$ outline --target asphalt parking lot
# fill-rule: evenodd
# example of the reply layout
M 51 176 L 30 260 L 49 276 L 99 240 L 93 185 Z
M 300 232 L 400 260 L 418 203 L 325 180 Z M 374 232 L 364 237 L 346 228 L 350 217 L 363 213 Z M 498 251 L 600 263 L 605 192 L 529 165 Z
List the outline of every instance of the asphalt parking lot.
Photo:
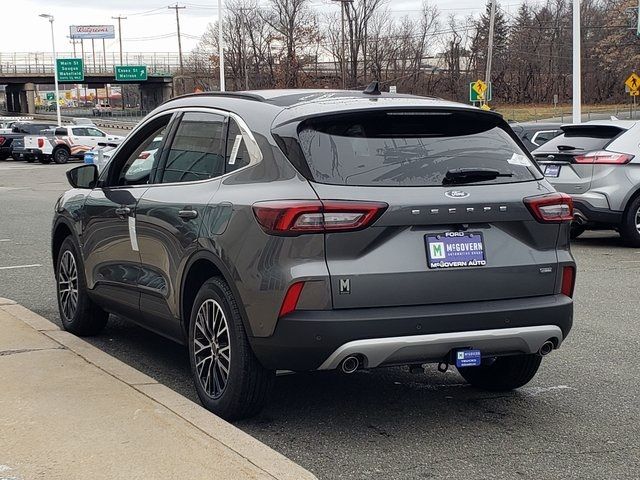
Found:
M 257 417 L 235 424 L 324 479 L 509 478 L 560 478 L 567 479 L 640 478 L 640 349 L 638 295 L 640 280 L 640 250 L 623 247 L 616 232 L 592 232 L 575 242 L 573 251 L 579 265 L 574 329 L 562 348 L 545 359 L 537 377 L 526 387 L 512 393 L 490 394 L 466 386 L 454 370 L 442 375 L 432 365 L 424 375 L 413 375 L 398 367 L 358 373 L 348 377 L 333 373 L 278 376 L 275 392 L 267 409 Z M 58 324 L 49 242 L 54 201 L 67 187 L 64 173 L 70 166 L 30 164 L 8 161 L 0 163 L 0 296 L 11 298 Z M 114 316 L 102 335 L 89 340 L 96 346 L 153 377 L 187 397 L 196 400 L 185 349 Z

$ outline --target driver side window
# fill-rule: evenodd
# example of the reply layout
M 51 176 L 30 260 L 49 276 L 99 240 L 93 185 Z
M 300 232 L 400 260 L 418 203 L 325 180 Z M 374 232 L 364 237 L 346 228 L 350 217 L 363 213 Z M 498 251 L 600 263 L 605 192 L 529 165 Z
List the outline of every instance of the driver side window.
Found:
M 106 180 L 109 186 L 143 185 L 149 183 L 152 171 L 156 168 L 160 155 L 160 150 L 173 114 L 167 114 L 151 121 L 132 138 L 122 145 L 110 167 Z

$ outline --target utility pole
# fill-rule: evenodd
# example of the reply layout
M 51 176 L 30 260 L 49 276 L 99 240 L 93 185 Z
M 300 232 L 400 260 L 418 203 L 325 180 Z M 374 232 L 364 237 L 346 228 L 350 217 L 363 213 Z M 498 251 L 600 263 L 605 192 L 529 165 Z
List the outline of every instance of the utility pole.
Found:
M 122 40 L 122 36 L 121 21 L 127 19 L 127 17 L 125 16 L 119 15 L 116 17 L 110 17 L 118 21 L 118 26 L 119 48 L 119 59 L 120 65 L 123 65 L 123 53 Z
M 119 49 L 119 63 L 121 67 L 123 64 L 123 55 L 122 36 L 121 21 L 128 18 L 125 16 L 120 15 L 111 18 L 118 21 L 118 27 Z M 124 89 L 124 85 L 121 85 L 120 89 L 121 95 L 121 107 L 123 111 L 125 110 Z M 115 74 L 115 66 L 114 68 L 114 76 Z
M 224 54 L 223 24 L 223 11 L 222 0 L 218 0 L 218 21 L 219 61 L 220 88 L 220 92 L 225 92 L 226 88 L 225 83 Z
M 176 14 L 177 32 L 178 42 L 180 71 L 182 75 L 183 65 L 183 61 L 181 41 L 180 25 L 179 16 L 179 10 L 187 8 L 184 6 L 179 6 L 176 2 L 176 6 L 167 6 L 168 9 L 174 9 Z
M 581 123 L 581 38 L 580 9 L 580 0 L 573 0 L 573 98 L 572 121 L 575 125 Z
M 485 81 L 489 86 L 491 81 L 492 65 L 492 61 L 494 42 L 495 23 L 496 9 L 496 0 L 489 0 L 491 4 L 490 15 L 489 31 L 488 40 L 488 49 L 486 67 L 485 77 Z

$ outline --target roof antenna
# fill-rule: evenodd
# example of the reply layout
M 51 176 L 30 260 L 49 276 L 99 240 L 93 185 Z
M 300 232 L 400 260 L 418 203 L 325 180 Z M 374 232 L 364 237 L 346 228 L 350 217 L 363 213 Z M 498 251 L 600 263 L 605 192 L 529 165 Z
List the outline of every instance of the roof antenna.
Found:
M 381 92 L 379 86 L 379 81 L 375 80 L 369 84 L 362 93 L 369 95 L 381 95 Z

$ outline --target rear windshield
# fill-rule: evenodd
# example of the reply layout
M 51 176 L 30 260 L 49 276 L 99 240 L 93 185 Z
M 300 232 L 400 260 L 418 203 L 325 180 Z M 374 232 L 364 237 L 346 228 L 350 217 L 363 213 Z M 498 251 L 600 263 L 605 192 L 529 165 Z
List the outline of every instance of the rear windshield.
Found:
M 511 175 L 476 183 L 508 183 L 528 181 L 540 178 L 539 172 L 515 141 L 502 127 L 501 118 L 470 110 L 458 112 L 372 112 L 309 120 L 299 127 L 298 135 L 299 143 L 314 180 L 321 183 L 362 186 L 441 186 L 448 170 L 463 168 L 487 168 Z
M 617 127 L 602 126 L 598 127 L 592 126 L 586 126 L 584 127 L 564 127 L 562 134 L 552 139 L 543 145 L 536 153 L 554 153 L 560 151 L 573 151 L 578 150 L 583 151 L 591 151 L 604 149 L 611 141 L 623 131 Z

